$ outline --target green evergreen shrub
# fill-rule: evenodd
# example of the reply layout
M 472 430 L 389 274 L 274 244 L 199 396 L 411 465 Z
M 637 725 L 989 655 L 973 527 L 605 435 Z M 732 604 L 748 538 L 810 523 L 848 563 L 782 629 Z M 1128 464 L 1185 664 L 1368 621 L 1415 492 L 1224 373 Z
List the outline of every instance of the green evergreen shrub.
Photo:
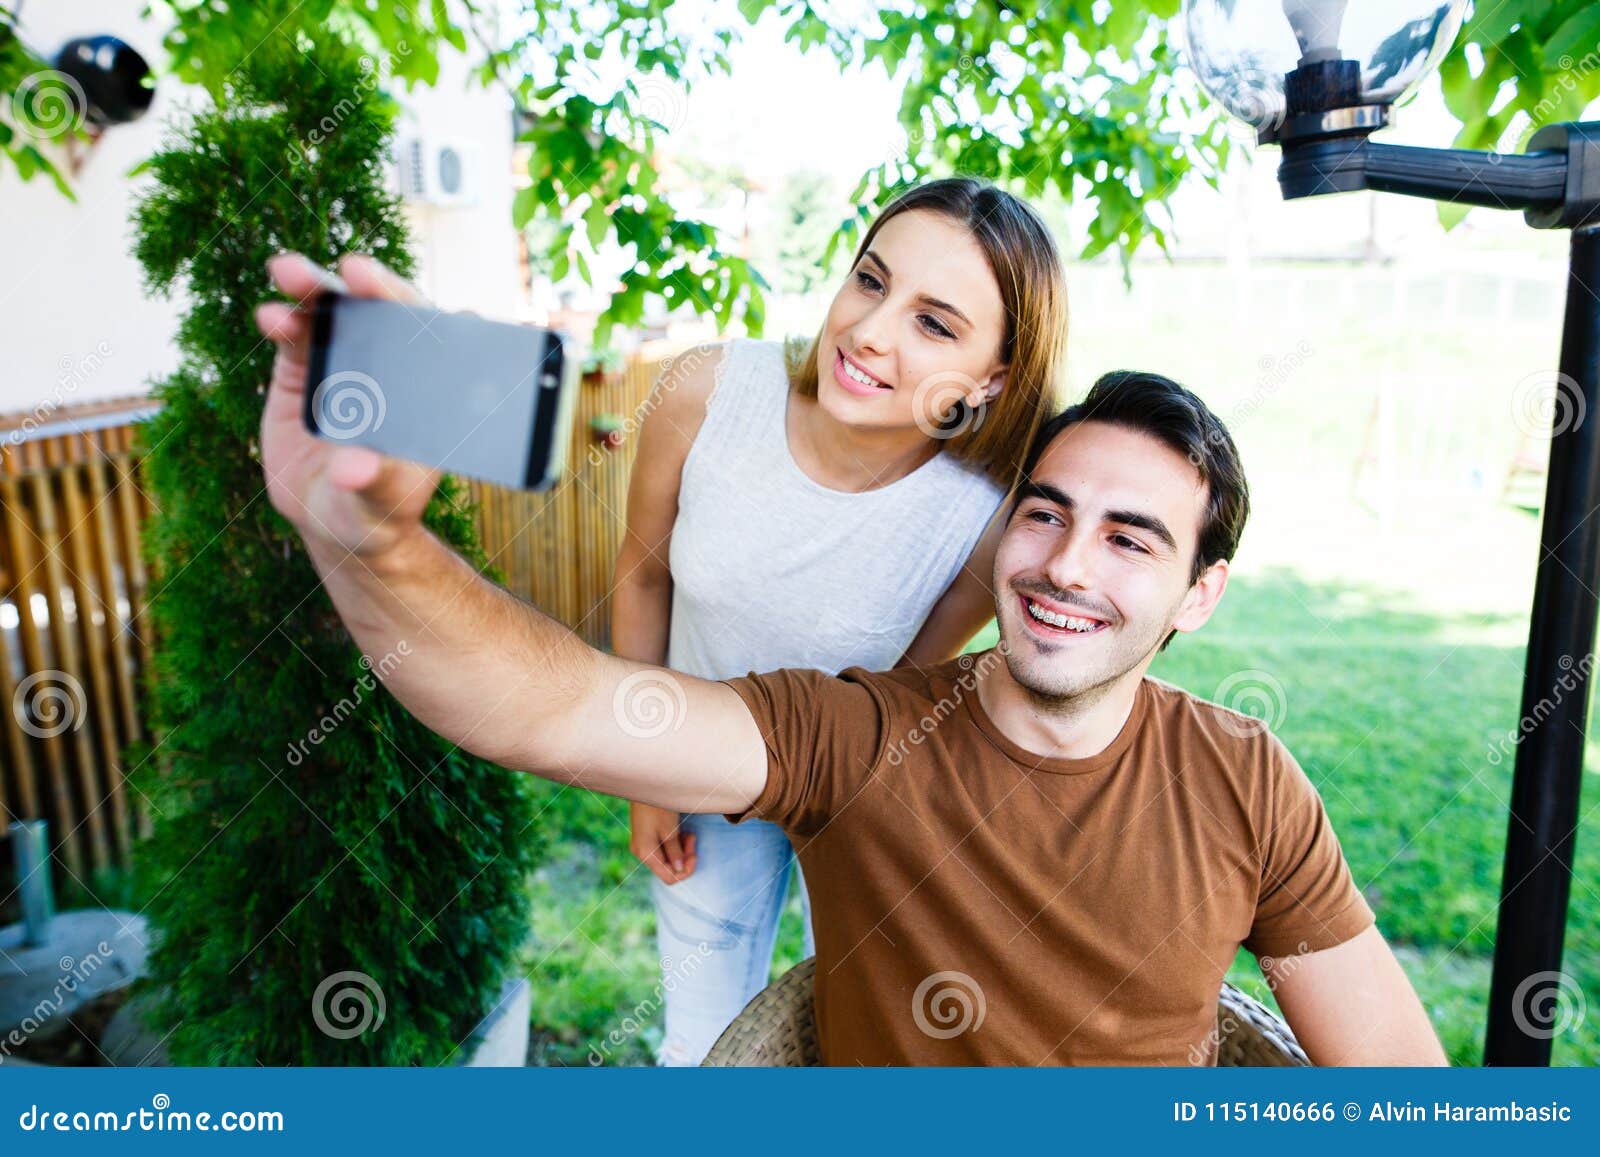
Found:
M 255 328 L 252 307 L 273 295 L 263 264 L 272 253 L 292 248 L 329 267 L 343 251 L 367 251 L 408 276 L 414 270 L 402 215 L 381 168 L 396 114 L 377 64 L 330 36 L 313 45 L 271 40 L 246 57 L 215 106 L 182 118 L 147 167 L 155 179 L 134 210 L 135 250 L 151 292 L 184 294 L 177 370 L 153 386 L 162 410 L 142 427 L 143 477 L 157 509 L 145 529 L 156 659 L 144 682 L 154 742 L 129 753 L 134 785 L 152 801 L 156 828 L 136 857 L 157 942 L 150 962 L 159 1028 L 174 1064 L 410 1065 L 460 1062 L 458 1047 L 492 1007 L 528 929 L 527 880 L 544 847 L 529 777 L 482 762 L 428 731 L 386 692 L 372 667 L 407 661 L 403 640 L 392 655 L 362 657 L 343 627 L 291 527 L 268 503 L 256 440 L 274 349 Z M 424 521 L 487 573 L 463 484 L 445 479 Z

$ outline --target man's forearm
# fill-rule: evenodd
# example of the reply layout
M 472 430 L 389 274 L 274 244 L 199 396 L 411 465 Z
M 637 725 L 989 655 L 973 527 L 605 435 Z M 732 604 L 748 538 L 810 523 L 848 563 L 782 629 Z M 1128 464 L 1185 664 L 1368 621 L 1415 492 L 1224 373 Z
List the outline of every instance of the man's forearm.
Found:
M 345 624 L 390 691 L 426 726 L 467 750 L 507 767 L 559 775 L 564 749 L 560 723 L 590 692 L 599 655 L 570 630 L 491 582 L 431 532 L 420 530 L 377 559 L 365 559 L 316 540 L 307 541 L 309 555 Z

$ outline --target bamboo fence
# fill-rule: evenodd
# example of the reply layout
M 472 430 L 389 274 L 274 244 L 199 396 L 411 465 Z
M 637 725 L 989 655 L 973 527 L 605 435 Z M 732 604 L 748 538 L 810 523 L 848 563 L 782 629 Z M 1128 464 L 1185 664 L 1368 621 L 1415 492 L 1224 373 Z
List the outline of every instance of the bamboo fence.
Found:
M 0 835 L 12 819 L 47 819 L 58 872 L 88 888 L 93 873 L 126 867 L 137 840 L 150 832 L 149 806 L 124 782 L 123 751 L 146 736 L 142 680 L 155 645 L 147 612 L 148 576 L 140 529 L 155 503 L 143 487 L 134 442 L 134 425 L 154 410 L 147 398 L 0 419 L 0 700 L 5 706 L 5 734 L 0 746 Z M 566 473 L 552 490 L 530 494 L 469 480 L 483 548 L 509 588 L 599 647 L 609 646 L 608 590 L 623 530 L 627 485 L 637 439 L 627 435 L 616 449 L 602 445 L 592 423 L 609 416 L 631 434 L 670 346 L 660 343 L 645 347 L 618 372 L 589 375 L 579 388 Z

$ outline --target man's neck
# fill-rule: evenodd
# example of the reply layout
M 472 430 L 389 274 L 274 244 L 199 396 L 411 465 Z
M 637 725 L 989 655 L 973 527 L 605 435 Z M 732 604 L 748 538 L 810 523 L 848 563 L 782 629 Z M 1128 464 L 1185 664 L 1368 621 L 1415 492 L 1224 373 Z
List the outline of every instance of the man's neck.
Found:
M 1044 700 L 1016 681 L 1005 662 L 996 663 L 980 679 L 977 692 L 985 713 L 1008 738 L 1027 750 L 1049 758 L 1081 759 L 1091 757 L 1105 750 L 1117 738 L 1131 713 L 1146 664 L 1142 664 L 1112 682 L 1063 699 Z

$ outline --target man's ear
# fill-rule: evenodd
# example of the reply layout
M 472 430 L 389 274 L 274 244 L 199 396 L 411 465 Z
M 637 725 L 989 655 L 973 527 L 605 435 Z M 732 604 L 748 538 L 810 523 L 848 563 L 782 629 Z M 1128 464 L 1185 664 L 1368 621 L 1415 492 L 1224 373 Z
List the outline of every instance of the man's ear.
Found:
M 1218 560 L 1209 566 L 1187 592 L 1172 625 L 1173 630 L 1186 633 L 1197 630 L 1207 622 L 1214 612 L 1226 588 L 1229 572 L 1228 560 Z

